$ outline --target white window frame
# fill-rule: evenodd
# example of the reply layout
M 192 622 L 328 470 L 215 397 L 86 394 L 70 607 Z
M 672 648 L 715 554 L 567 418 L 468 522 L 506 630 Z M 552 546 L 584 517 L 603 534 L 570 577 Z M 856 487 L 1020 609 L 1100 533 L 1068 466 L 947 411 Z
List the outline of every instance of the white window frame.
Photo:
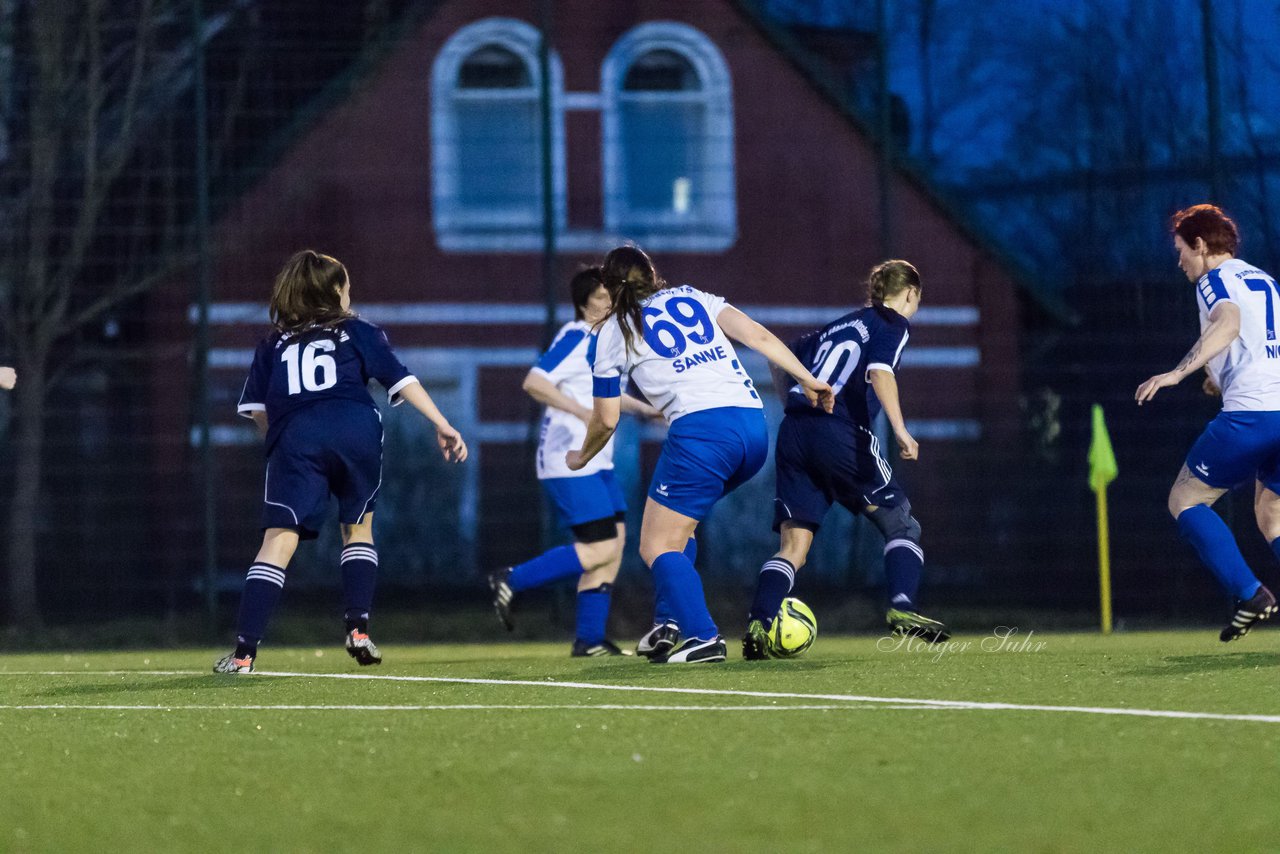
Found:
M 542 201 L 533 210 L 524 206 L 495 208 L 464 207 L 458 203 L 461 180 L 458 152 L 458 126 L 455 108 L 458 99 L 512 97 L 503 93 L 459 90 L 456 84 L 461 65 L 475 50 L 492 45 L 508 49 L 526 62 L 535 96 L 541 89 L 541 75 L 538 55 L 541 33 L 527 22 L 509 18 L 494 17 L 478 20 L 460 29 L 443 45 L 433 64 L 431 86 L 431 136 L 433 221 L 436 240 L 441 249 L 453 251 L 527 251 L 543 245 Z M 553 51 L 549 56 L 551 107 L 551 148 L 554 224 L 558 233 L 564 231 L 566 220 L 566 186 L 563 73 L 559 56 Z
M 731 75 L 721 52 L 705 34 L 685 23 L 656 21 L 635 26 L 616 42 L 603 62 L 601 82 L 602 118 L 603 207 L 605 231 L 637 238 L 653 249 L 687 251 L 724 251 L 736 242 L 736 174 Z M 703 136 L 703 163 L 723 165 L 724 169 L 710 169 L 705 194 L 725 201 L 692 216 L 631 210 L 629 203 L 623 164 L 626 141 L 621 134 L 620 97 L 625 76 L 636 59 L 653 50 L 667 50 L 681 55 L 693 66 L 701 82 L 700 91 L 641 96 L 686 101 L 695 100 L 705 105 L 705 124 Z

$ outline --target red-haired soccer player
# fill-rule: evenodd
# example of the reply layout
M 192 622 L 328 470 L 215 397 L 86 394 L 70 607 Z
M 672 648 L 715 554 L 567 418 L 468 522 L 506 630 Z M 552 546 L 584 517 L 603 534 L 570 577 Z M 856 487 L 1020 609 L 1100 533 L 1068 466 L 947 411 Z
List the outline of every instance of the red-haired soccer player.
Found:
M 1248 481 L 1255 481 L 1255 510 L 1260 530 L 1280 557 L 1280 343 L 1277 339 L 1276 319 L 1280 288 L 1272 276 L 1234 257 L 1240 241 L 1236 225 L 1219 207 L 1203 203 L 1180 211 L 1172 219 L 1173 241 L 1183 273 L 1196 286 L 1202 335 L 1174 370 L 1148 378 L 1134 395 L 1140 405 L 1203 367 L 1222 396 L 1223 408 L 1192 446 L 1170 492 L 1167 506 L 1180 531 L 1238 604 L 1230 624 L 1219 635 L 1224 643 L 1244 636 L 1254 624 L 1276 613 L 1276 597 L 1253 575 L 1225 522 L 1210 508 L 1229 488 Z

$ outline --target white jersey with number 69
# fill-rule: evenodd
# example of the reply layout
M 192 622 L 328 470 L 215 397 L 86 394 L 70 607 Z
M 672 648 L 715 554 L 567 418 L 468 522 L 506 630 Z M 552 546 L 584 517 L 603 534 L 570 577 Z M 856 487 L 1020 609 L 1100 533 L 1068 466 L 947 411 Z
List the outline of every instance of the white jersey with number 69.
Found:
M 611 316 L 600 328 L 592 361 L 597 396 L 617 394 L 610 386 L 627 373 L 652 405 L 660 409 L 669 424 L 688 413 L 723 407 L 763 408 L 760 398 L 739 360 L 732 343 L 715 320 L 729 304 L 722 298 L 685 285 L 661 290 L 642 303 L 644 328 L 634 336 L 633 347 L 629 352 L 619 324 L 627 319 Z
M 1202 332 L 1209 324 L 1209 314 L 1221 302 L 1233 302 L 1240 310 L 1240 333 L 1228 348 L 1209 362 L 1207 368 L 1211 379 L 1221 388 L 1224 411 L 1280 411 L 1280 288 L 1271 276 L 1241 260 L 1232 258 L 1201 277 L 1197 284 L 1199 315 Z

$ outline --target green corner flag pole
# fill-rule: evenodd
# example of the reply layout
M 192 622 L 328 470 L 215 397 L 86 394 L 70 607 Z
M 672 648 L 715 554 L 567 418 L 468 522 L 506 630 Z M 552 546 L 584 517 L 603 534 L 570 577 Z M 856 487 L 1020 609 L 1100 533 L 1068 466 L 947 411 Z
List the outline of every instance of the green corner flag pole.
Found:
M 1089 485 L 1096 497 L 1101 611 L 1101 630 L 1103 634 L 1111 634 L 1112 627 L 1109 531 L 1107 500 L 1107 486 L 1117 477 L 1118 467 L 1105 422 L 1102 406 L 1095 403 L 1092 407 L 1092 420 L 1091 441 L 1088 453 L 1089 471 Z

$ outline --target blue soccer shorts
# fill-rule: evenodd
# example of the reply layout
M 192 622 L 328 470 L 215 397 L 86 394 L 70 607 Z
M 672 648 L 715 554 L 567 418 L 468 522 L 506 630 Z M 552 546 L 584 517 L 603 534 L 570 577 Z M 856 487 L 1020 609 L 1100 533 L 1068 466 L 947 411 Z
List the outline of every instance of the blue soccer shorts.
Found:
M 719 499 L 747 481 L 761 469 L 768 455 L 768 431 L 762 409 L 734 407 L 724 407 L 690 413 L 671 423 L 647 496 L 659 504 L 698 521 L 704 520 Z
M 1280 493 L 1280 411 L 1223 411 L 1211 421 L 1189 451 L 1185 463 L 1191 473 L 1207 485 L 1217 488 L 1229 488 L 1255 479 L 1274 492 Z
M 588 475 L 579 477 L 548 478 L 541 480 L 541 485 L 555 507 L 563 527 L 570 528 L 603 519 L 612 519 L 626 512 L 625 500 L 612 469 L 604 469 Z
M 787 414 L 780 427 L 775 450 L 776 492 L 773 530 L 778 531 L 784 521 L 792 520 L 816 532 L 833 502 L 837 502 L 856 514 L 871 506 L 895 507 L 908 499 L 881 453 L 879 440 L 871 433 L 861 429 L 846 420 L 818 413 Z
M 290 528 L 296 530 L 302 539 L 314 539 L 327 515 L 331 495 L 338 497 L 340 523 L 355 524 L 374 511 L 381 479 L 382 429 L 379 413 L 373 407 L 352 401 L 329 399 L 293 412 L 268 455 L 261 522 L 262 528 Z

